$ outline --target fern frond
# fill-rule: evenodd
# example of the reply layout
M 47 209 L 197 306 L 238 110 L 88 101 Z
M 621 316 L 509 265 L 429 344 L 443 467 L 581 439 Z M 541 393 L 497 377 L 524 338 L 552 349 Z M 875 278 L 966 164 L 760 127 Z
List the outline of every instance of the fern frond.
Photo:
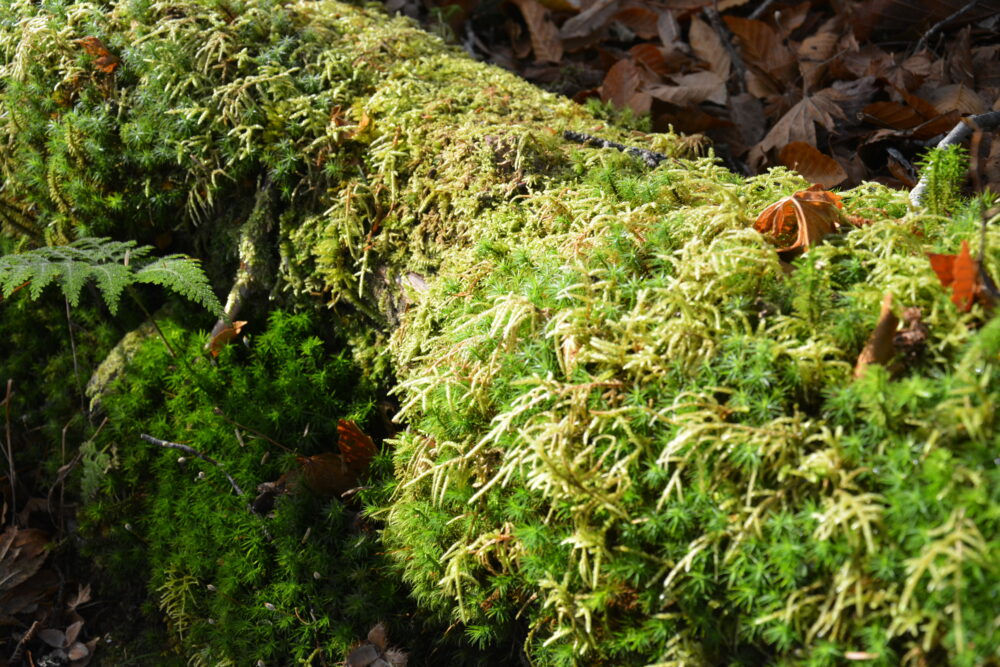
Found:
M 163 286 L 203 306 L 214 314 L 221 314 L 222 308 L 197 260 L 183 255 L 173 255 L 157 259 L 136 272 L 132 280 L 137 283 L 150 283 Z
M 17 254 L 0 256 L 0 294 L 6 297 L 25 282 L 30 282 L 29 294 L 32 299 L 38 298 L 45 287 L 54 282 L 59 284 L 71 305 L 77 306 L 82 288 L 87 281 L 93 278 L 111 313 L 115 313 L 123 290 L 134 283 L 150 283 L 162 286 L 196 302 L 217 315 L 222 313 L 222 306 L 212 291 L 207 279 L 196 260 L 180 255 L 156 259 L 143 266 L 142 262 L 151 254 L 152 247 L 137 247 L 134 241 L 121 242 L 103 238 L 84 238 L 62 246 L 48 246 Z

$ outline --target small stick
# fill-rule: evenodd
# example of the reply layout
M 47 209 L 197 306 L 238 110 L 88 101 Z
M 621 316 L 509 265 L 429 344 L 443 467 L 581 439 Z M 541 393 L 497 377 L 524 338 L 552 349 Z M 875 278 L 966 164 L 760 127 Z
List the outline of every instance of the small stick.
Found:
M 760 18 L 769 7 L 773 4 L 774 0 L 766 0 L 758 6 L 749 16 L 748 19 L 756 20 Z
M 655 168 L 662 161 L 669 159 L 667 155 L 657 152 L 635 147 L 631 147 L 615 142 L 599 138 L 588 134 L 566 130 L 563 133 L 563 137 L 567 140 L 586 145 L 601 148 L 613 148 L 631 155 L 640 159 L 650 168 Z
M 986 113 L 970 116 L 963 119 L 937 144 L 936 148 L 942 148 L 960 143 L 969 137 L 975 130 L 992 131 L 1000 127 L 1000 111 L 992 111 Z M 929 184 L 927 170 L 925 172 L 911 192 L 909 197 L 912 207 L 919 207 L 922 203 L 927 188 Z
M 736 76 L 738 89 L 740 93 L 746 93 L 746 68 L 739 52 L 732 43 L 732 34 L 724 24 L 717 9 L 713 7 L 705 7 L 702 12 L 709 20 L 712 26 L 718 35 L 731 60 L 733 72 Z
M 967 4 L 930 28 L 921 38 L 913 49 L 913 53 L 917 53 L 931 41 L 943 28 L 956 19 L 975 8 L 979 0 L 971 0 Z
M 159 439 L 146 434 L 140 434 L 141 439 L 161 447 L 176 449 L 197 457 L 218 467 L 225 476 L 238 496 L 244 495 L 244 493 L 233 478 L 226 472 L 222 464 L 210 457 L 187 445 L 172 442 Z
M 4 401 L 5 413 L 6 454 L 9 467 L 9 479 L 11 495 L 11 524 L 13 527 L 15 521 L 16 509 L 15 486 L 16 482 L 12 451 L 12 443 L 10 413 L 13 379 L 8 379 L 6 389 L 6 395 Z
M 22 636 L 17 643 L 14 651 L 9 660 L 9 664 L 15 664 L 21 660 L 25 644 L 34 638 L 42 621 L 36 620 Z

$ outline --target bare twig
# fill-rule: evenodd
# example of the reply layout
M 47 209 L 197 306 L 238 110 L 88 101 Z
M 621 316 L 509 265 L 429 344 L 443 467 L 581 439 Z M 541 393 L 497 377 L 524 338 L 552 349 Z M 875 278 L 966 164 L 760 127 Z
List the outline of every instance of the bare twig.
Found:
M 162 440 L 146 434 L 140 434 L 141 439 L 161 447 L 176 449 L 197 457 L 218 467 L 225 476 L 238 496 L 245 494 L 233 478 L 218 461 L 187 445 Z
M 739 52 L 732 43 L 732 34 L 724 24 L 716 7 L 704 7 L 703 13 L 709 21 L 719 37 L 730 58 L 738 89 L 740 93 L 745 93 L 747 89 L 746 78 L 746 67 Z
M 297 452 L 261 432 L 231 419 L 224 413 L 222 409 L 217 406 L 213 408 L 213 413 L 220 417 L 225 421 L 236 428 L 241 429 L 266 441 L 278 447 L 286 452 L 293 453 Z M 239 434 L 237 432 L 237 439 L 240 440 Z M 243 442 L 241 440 L 241 446 L 245 446 Z
M 563 137 L 568 140 L 585 145 L 601 148 L 613 148 L 631 155 L 640 159 L 650 168 L 654 168 L 662 161 L 669 159 L 667 155 L 657 152 L 635 147 L 631 147 L 615 142 L 599 138 L 592 135 L 567 130 L 563 132 Z
M 972 135 L 975 130 L 987 132 L 995 130 L 1000 126 L 1000 111 L 992 111 L 986 113 L 967 117 L 963 119 L 937 144 L 936 148 L 943 148 L 960 143 Z M 917 184 L 910 193 L 910 202 L 912 206 L 917 207 L 921 206 L 928 184 L 929 170 L 925 169 Z
M 12 393 L 13 379 L 8 379 L 6 389 L 6 395 L 4 400 L 5 412 L 5 424 L 6 446 L 5 453 L 7 458 L 9 469 L 9 478 L 11 498 L 11 516 L 10 514 L 11 525 L 14 525 L 16 514 L 16 494 L 15 490 L 16 478 L 12 452 L 12 442 L 10 412 Z
M 749 16 L 748 18 L 754 20 L 758 19 L 768 10 L 775 0 L 766 0 L 758 6 Z
M 73 323 L 71 315 L 70 304 L 68 298 L 64 298 L 68 329 L 74 372 L 74 377 L 80 400 L 81 408 L 81 412 L 86 415 L 86 403 L 83 388 L 80 381 L 78 360 L 73 329 Z
M 944 28 L 951 22 L 972 10 L 978 4 L 978 0 L 971 0 L 967 4 L 933 26 L 922 36 L 913 49 L 913 53 L 918 53 Z
M 27 643 L 33 640 L 41 625 L 41 621 L 36 619 L 29 628 L 21 637 L 17 643 L 14 651 L 9 660 L 9 664 L 13 665 L 18 663 L 21 660 L 24 648 Z

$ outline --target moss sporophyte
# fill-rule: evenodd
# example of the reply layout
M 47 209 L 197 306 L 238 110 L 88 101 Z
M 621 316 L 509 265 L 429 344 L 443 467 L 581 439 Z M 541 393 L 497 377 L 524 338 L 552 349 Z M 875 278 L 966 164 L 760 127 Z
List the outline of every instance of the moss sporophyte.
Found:
M 958 254 L 963 240 L 989 276 L 999 275 L 995 219 L 978 231 L 994 197 L 954 198 L 954 155 L 929 157 L 937 194 L 930 209 L 910 208 L 905 195 L 872 183 L 838 194 L 844 216 L 864 217 L 866 225 L 839 225 L 783 267 L 775 241 L 753 228 L 761 211 L 811 185 L 785 168 L 747 179 L 690 150 L 697 140 L 619 130 L 579 107 L 467 57 L 403 20 L 328 0 L 146 1 L 107 3 L 16 0 L 0 6 L 3 249 L 12 252 L 106 235 L 196 257 L 230 314 L 240 305 L 245 343 L 206 353 L 208 321 L 157 318 L 177 357 L 154 338 L 142 343 L 100 401 L 109 423 L 84 451 L 86 547 L 99 567 L 147 582 L 146 610 L 166 620 L 176 646 L 193 665 L 339 661 L 381 622 L 416 661 L 565 664 L 836 664 L 863 654 L 867 664 L 983 664 L 998 660 L 1000 578 L 995 412 L 1000 328 L 980 302 L 957 309 L 926 256 Z M 251 513 L 215 465 L 140 442 L 140 432 L 189 446 L 219 462 L 243 490 L 276 479 L 310 457 L 334 451 L 340 418 L 383 432 L 362 489 L 349 501 L 306 492 L 281 495 L 270 512 Z M 852 373 L 888 295 L 896 318 L 915 307 L 927 332 L 917 352 Z M 565 141 L 569 129 L 667 156 L 652 168 L 626 153 Z M 399 402 L 395 426 L 378 416 L 381 404 Z M 100 320 L 85 288 L 80 319 Z M 61 342 L 52 368 L 72 368 Z

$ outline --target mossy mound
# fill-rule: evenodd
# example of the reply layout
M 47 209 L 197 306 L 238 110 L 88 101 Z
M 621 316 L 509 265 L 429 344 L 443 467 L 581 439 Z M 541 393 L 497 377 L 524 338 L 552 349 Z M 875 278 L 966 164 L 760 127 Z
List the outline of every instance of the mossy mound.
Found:
M 138 349 L 126 375 L 117 380 L 101 404 L 109 419 L 103 432 L 84 448 L 83 492 L 88 503 L 82 515 L 86 549 L 104 572 L 115 574 L 100 585 L 105 594 L 132 597 L 135 580 L 146 582 L 152 596 L 147 611 L 165 617 L 177 643 L 195 664 L 278 664 L 346 653 L 347 647 L 383 620 L 401 637 L 414 634 L 407 617 L 413 611 L 398 580 L 380 573 L 387 567 L 375 531 L 339 500 L 321 497 L 301 487 L 261 513 L 250 511 L 258 483 L 273 482 L 297 465 L 295 457 L 281 449 L 281 444 L 302 456 L 337 450 L 337 420 L 343 418 L 365 423 L 373 411 L 373 389 L 333 338 L 325 340 L 313 317 L 275 311 L 266 330 L 252 337 L 253 347 L 228 346 L 212 364 L 200 349 L 204 338 L 167 320 L 160 325 L 181 357 L 175 360 L 161 340 L 152 336 Z M 191 455 L 142 442 L 141 433 L 186 444 L 222 462 L 222 470 Z M 238 496 L 225 477 L 228 472 L 244 493 Z M 376 461 L 375 470 L 386 470 L 388 461 Z
M 688 143 L 672 135 L 630 135 L 610 129 L 584 110 L 466 57 L 403 21 L 335 2 L 259 0 L 87 2 L 18 0 L 0 7 L 0 50 L 3 62 L 0 224 L 23 246 L 103 233 L 199 255 L 218 286 L 244 285 L 255 308 L 335 307 L 331 336 L 305 315 L 275 315 L 266 334 L 260 317 L 250 349 L 228 348 L 213 367 L 200 349 L 205 334 L 174 325 L 166 333 L 182 342 L 178 360 L 149 340 L 102 404 L 112 419 L 85 455 L 92 553 L 106 568 L 143 578 L 188 655 L 206 662 L 332 658 L 381 619 L 418 662 L 441 658 L 441 645 L 462 641 L 452 661 L 514 658 L 518 646 L 537 664 L 835 664 L 849 657 L 875 664 L 996 662 L 1000 635 L 994 604 L 1000 591 L 997 445 L 993 420 L 1000 329 L 980 307 L 960 314 L 937 281 L 923 253 L 975 242 L 981 201 L 950 218 L 913 212 L 901 194 L 870 185 L 845 194 L 846 210 L 871 222 L 810 250 L 789 273 L 751 222 L 765 206 L 808 185 L 786 170 L 743 180 L 705 159 L 683 159 Z M 281 499 L 274 522 L 252 515 L 216 470 L 138 441 L 139 432 L 188 442 L 217 459 L 246 486 L 274 479 L 290 465 L 260 439 L 238 444 L 249 428 L 306 454 L 323 450 L 339 417 L 367 418 L 375 385 L 394 376 L 408 429 L 381 459 L 362 503 L 384 526 L 385 551 L 349 523 L 342 503 L 303 495 Z M 850 372 L 888 291 L 901 307 L 918 307 L 930 336 L 893 374 L 875 365 L 857 382 Z M 617 153 L 567 145 L 563 129 L 602 131 L 672 156 L 652 171 Z M 986 233 L 986 267 L 996 276 L 999 234 Z
M 426 326 L 426 339 L 404 325 L 395 335 L 403 416 L 413 426 L 396 444 L 397 493 L 385 510 L 386 538 L 422 605 L 441 608 L 464 622 L 471 642 L 506 640 L 516 619 L 529 619 L 525 648 L 539 664 L 838 664 L 852 654 L 871 664 L 982 664 L 997 659 L 1000 642 L 995 600 L 1000 593 L 996 405 L 1000 397 L 1000 327 L 978 308 L 960 314 L 932 270 L 924 251 L 957 249 L 960 239 L 977 238 L 979 203 L 952 219 L 911 213 L 902 194 L 870 185 L 845 194 L 846 211 L 878 218 L 876 222 L 830 239 L 797 260 L 790 275 L 781 267 L 774 247 L 751 228 L 764 206 L 807 185 L 784 171 L 742 181 L 704 161 L 661 167 L 651 174 L 621 162 L 591 174 L 591 181 L 560 201 L 566 232 L 526 243 L 524 237 L 484 237 L 464 272 L 439 281 L 410 322 Z M 878 365 L 854 382 L 853 364 L 876 322 L 884 293 L 893 293 L 899 308 L 918 306 L 931 336 L 895 377 Z M 989 271 L 996 271 L 1000 231 L 986 235 Z M 541 195 L 526 202 L 540 219 L 557 205 Z

